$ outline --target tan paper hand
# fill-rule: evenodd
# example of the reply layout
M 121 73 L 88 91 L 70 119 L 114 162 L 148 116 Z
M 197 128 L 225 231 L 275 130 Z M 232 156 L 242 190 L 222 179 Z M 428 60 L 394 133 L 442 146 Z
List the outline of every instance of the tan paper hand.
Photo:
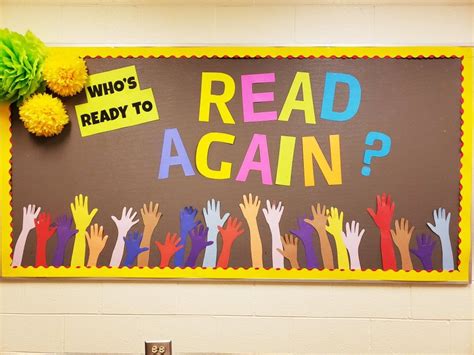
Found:
M 327 221 L 328 219 L 326 206 L 325 205 L 321 206 L 319 203 L 315 206 L 311 206 L 312 214 L 312 219 L 305 219 L 304 221 L 309 224 L 317 231 L 322 230 L 322 229 L 326 230 Z
M 157 202 L 153 207 L 153 202 L 150 202 L 149 207 L 145 204 L 144 204 L 142 209 L 140 210 L 143 222 L 145 226 L 145 227 L 149 227 L 153 229 L 156 227 L 161 218 L 162 214 L 159 210 L 159 205 Z
M 327 210 L 325 205 L 322 206 L 318 203 L 315 208 L 314 204 L 311 208 L 312 210 L 312 219 L 305 219 L 304 221 L 312 226 L 316 230 L 318 234 L 320 239 L 321 249 L 323 264 L 326 269 L 334 269 L 334 264 L 332 248 L 328 237 L 326 229 L 328 217 L 327 214 Z
M 399 250 L 401 256 L 402 262 L 402 266 L 403 270 L 413 270 L 413 266 L 410 255 L 409 248 L 410 240 L 414 230 L 414 225 L 410 229 L 408 220 L 401 218 L 401 220 L 395 220 L 395 230 L 391 230 L 392 237 L 395 244 Z
M 157 202 L 154 206 L 152 201 L 150 202 L 148 207 L 145 203 L 140 211 L 144 225 L 144 229 L 143 236 L 140 246 L 142 248 L 148 248 L 148 250 L 143 252 L 138 255 L 137 262 L 137 266 L 142 267 L 148 266 L 151 240 L 154 230 L 158 224 L 161 218 L 162 214 L 159 210 L 159 205 Z
M 95 224 L 90 227 L 90 233 L 86 231 L 85 236 L 89 249 L 89 256 L 87 264 L 88 267 L 93 267 L 97 266 L 97 261 L 100 254 L 104 248 L 108 239 L 108 235 L 103 236 L 103 226 L 99 226 L 98 224 Z
M 250 244 L 252 263 L 253 268 L 263 268 L 263 249 L 260 235 L 257 222 L 257 216 L 259 212 L 261 202 L 256 195 L 254 199 L 251 193 L 249 196 L 243 195 L 243 202 L 239 205 L 242 212 L 247 222 L 249 228 L 250 234 Z
M 284 234 L 286 235 L 281 237 L 283 249 L 277 249 L 280 254 L 285 258 L 289 260 L 291 268 L 299 269 L 300 268 L 298 260 L 298 256 L 297 252 L 298 248 L 298 238 L 290 234 Z
M 341 210 L 340 214 L 337 208 L 331 207 L 328 216 L 328 224 L 326 229 L 334 238 L 336 244 L 338 261 L 338 268 L 340 269 L 349 270 L 349 261 L 348 254 L 343 238 L 343 220 L 344 214 Z

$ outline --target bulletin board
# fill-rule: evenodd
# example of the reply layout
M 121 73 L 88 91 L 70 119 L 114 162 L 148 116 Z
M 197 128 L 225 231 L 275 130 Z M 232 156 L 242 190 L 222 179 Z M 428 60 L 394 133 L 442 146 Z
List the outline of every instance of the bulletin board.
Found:
M 62 134 L 53 138 L 35 138 L 24 129 L 15 106 L 2 106 L 0 129 L 2 276 L 7 277 L 183 278 L 223 279 L 411 281 L 434 282 L 470 282 L 470 236 L 472 119 L 471 114 L 471 50 L 449 47 L 420 48 L 55 48 L 56 53 L 78 54 L 86 60 L 90 80 L 82 93 L 64 100 L 71 122 Z M 38 220 L 47 228 L 39 231 Z

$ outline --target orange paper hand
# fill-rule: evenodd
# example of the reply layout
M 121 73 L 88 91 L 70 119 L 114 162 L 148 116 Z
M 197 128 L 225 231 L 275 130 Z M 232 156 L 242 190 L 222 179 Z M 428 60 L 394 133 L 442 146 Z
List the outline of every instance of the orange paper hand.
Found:
M 90 227 L 90 233 L 86 231 L 85 235 L 89 249 L 89 256 L 87 264 L 88 267 L 93 267 L 97 266 L 97 261 L 100 254 L 104 248 L 108 239 L 108 235 L 103 236 L 103 226 L 99 226 L 98 224 L 95 224 Z
M 253 198 L 252 194 L 247 195 L 243 195 L 243 202 L 239 205 L 242 212 L 247 222 L 249 228 L 250 234 L 250 244 L 252 263 L 253 268 L 263 268 L 263 251 L 262 244 L 257 222 L 257 217 L 260 207 L 261 202 L 257 196 Z

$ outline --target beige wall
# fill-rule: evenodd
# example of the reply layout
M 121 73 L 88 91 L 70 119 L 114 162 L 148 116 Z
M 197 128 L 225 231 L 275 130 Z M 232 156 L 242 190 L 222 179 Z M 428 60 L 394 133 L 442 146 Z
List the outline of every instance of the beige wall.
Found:
M 218 283 L 173 282 L 87 281 L 61 282 L 42 280 L 8 281 L 0 282 L 0 347 L 1 351 L 76 352 L 142 352 L 144 339 L 171 338 L 177 351 L 215 352 L 324 352 L 473 353 L 474 292 L 472 286 L 446 286 L 334 284 Z M 115 0 L 41 1 L 0 1 L 0 26 L 22 31 L 30 28 L 50 45 L 216 45 L 220 44 L 275 45 L 406 45 L 424 44 L 473 45 L 473 8 L 468 1 L 387 1 L 323 0 L 286 2 L 275 0 L 139 1 Z

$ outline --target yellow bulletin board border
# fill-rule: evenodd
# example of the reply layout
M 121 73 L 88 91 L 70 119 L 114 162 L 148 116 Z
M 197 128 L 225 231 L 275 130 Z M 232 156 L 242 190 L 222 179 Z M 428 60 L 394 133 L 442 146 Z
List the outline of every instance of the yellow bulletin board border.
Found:
M 7 105 L 0 105 L 0 205 L 1 273 L 3 277 L 100 278 L 127 278 L 146 279 L 151 278 L 174 279 L 180 278 L 193 279 L 233 279 L 315 281 L 342 280 L 452 282 L 465 283 L 470 281 L 471 233 L 470 229 L 471 213 L 472 169 L 472 49 L 459 47 L 331 47 L 178 47 L 122 48 L 62 47 L 50 49 L 60 54 L 73 54 L 83 57 L 242 57 L 314 58 L 324 57 L 331 58 L 422 58 L 457 57 L 462 59 L 462 109 L 462 121 L 461 125 L 462 137 L 460 181 L 461 187 L 460 208 L 458 269 L 454 271 L 415 271 L 351 270 L 303 269 L 299 270 L 273 269 L 247 269 L 163 268 L 118 268 L 102 267 L 98 268 L 78 267 L 11 267 L 12 262 L 11 153 L 11 140 L 10 111 Z

